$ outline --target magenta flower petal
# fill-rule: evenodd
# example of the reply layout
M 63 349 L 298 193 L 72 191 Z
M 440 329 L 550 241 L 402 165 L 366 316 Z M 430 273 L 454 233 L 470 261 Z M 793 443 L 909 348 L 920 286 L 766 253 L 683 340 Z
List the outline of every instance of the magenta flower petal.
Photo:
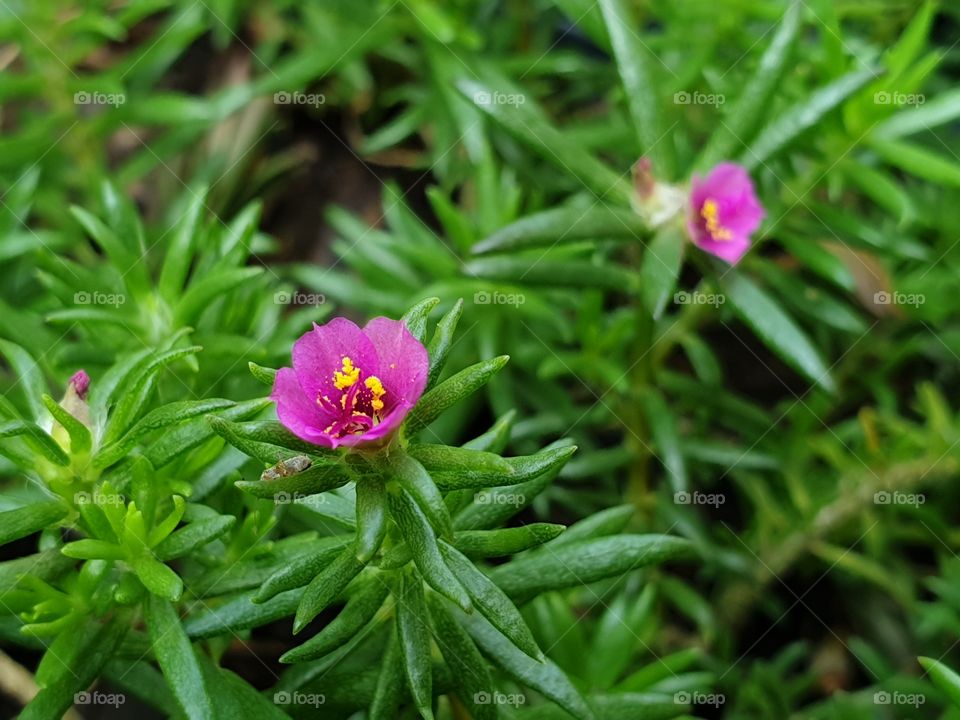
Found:
M 384 398 L 388 411 L 396 403 L 406 402 L 412 407 L 418 400 L 426 385 L 429 367 L 429 358 L 425 347 L 410 332 L 404 323 L 383 317 L 373 318 L 364 328 L 363 332 L 372 342 L 380 359 L 379 377 L 389 391 Z
M 271 397 L 277 404 L 277 413 L 281 423 L 294 434 L 304 440 L 328 447 L 333 447 L 322 430 L 334 420 L 333 414 L 323 414 L 316 403 L 310 402 L 309 398 L 300 385 L 294 370 L 290 368 L 279 368 Z
M 687 228 L 691 238 L 695 245 L 731 264 L 736 264 L 748 250 L 751 244 L 750 237 L 759 227 L 766 214 L 756 195 L 753 184 L 747 172 L 743 167 L 733 163 L 720 163 L 704 178 L 696 177 L 692 180 Z
M 375 445 L 387 442 L 419 399 L 425 387 L 429 368 L 429 357 L 423 345 L 413 337 L 402 322 L 381 318 L 374 319 L 362 330 L 349 320 L 338 318 L 322 326 L 317 326 L 297 340 L 292 350 L 293 368 L 282 368 L 277 374 L 272 395 L 280 421 L 293 433 L 304 440 L 326 447 Z
M 368 372 L 376 374 L 378 363 L 377 355 L 373 345 L 357 325 L 345 318 L 335 318 L 323 326 L 316 325 L 295 342 L 292 352 L 293 367 L 301 386 L 307 394 L 314 398 L 320 395 L 339 398 L 339 390 L 335 389 L 334 370 L 341 370 L 344 357 L 350 358 L 352 365 L 363 368 L 369 368 Z

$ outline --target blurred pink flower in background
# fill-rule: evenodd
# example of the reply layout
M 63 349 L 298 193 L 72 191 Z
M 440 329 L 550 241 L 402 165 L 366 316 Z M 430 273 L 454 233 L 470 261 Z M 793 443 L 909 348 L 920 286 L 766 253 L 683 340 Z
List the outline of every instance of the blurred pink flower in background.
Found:
M 765 216 L 765 212 L 756 195 L 753 184 L 747 172 L 742 166 L 728 162 L 719 164 L 704 178 L 695 176 L 692 180 L 687 228 L 694 244 L 703 250 L 731 264 L 736 264 L 748 250 L 751 243 L 750 236 L 757 230 Z

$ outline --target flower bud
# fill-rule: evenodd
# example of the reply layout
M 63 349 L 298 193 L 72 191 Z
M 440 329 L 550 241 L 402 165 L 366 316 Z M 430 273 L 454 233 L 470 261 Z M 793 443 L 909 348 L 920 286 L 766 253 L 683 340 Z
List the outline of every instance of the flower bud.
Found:
M 681 215 L 686 207 L 687 194 L 682 188 L 668 183 L 657 181 L 650 158 L 642 157 L 633 167 L 635 193 L 632 199 L 632 207 L 652 228 L 656 228 Z
M 76 372 L 69 380 L 65 394 L 59 405 L 63 408 L 89 428 L 91 424 L 88 404 L 86 400 L 90 382 L 90 376 L 82 369 Z

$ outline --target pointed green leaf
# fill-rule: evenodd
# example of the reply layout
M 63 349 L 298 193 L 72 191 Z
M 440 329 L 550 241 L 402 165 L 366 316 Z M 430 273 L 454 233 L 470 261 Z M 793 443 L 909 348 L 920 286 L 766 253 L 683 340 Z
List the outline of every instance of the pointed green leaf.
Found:
M 658 91 L 656 79 L 659 68 L 663 63 L 640 38 L 641 27 L 630 17 L 627 3 L 622 0 L 599 0 L 600 4 L 632 120 L 644 155 L 651 158 L 657 176 L 668 180 L 673 178 L 675 170 L 674 144 L 660 112 L 665 103 Z
M 389 467 L 396 479 L 417 503 L 420 508 L 429 520 L 432 526 L 439 534 L 452 539 L 453 535 L 452 521 L 442 495 L 430 475 L 418 461 L 409 455 L 405 454 L 395 454 L 391 458 Z
M 525 556 L 499 566 L 490 573 L 490 579 L 510 597 L 522 602 L 543 592 L 582 585 L 604 578 L 618 576 L 638 568 L 688 556 L 691 550 L 690 543 L 685 539 L 663 535 L 622 535 L 575 542 L 551 551 L 548 545 L 533 556 Z
M 469 594 L 475 606 L 498 630 L 523 652 L 541 662 L 544 657 L 525 622 L 517 609 L 504 592 L 460 552 L 441 540 L 439 543 L 442 554 L 448 565 Z
M 262 203 L 257 199 L 247 204 L 230 222 L 227 227 L 221 227 L 222 231 L 220 239 L 220 254 L 224 257 L 230 256 L 243 259 L 247 258 L 251 250 L 250 246 L 257 231 L 262 212 Z
M 688 481 L 685 462 L 682 452 L 677 421 L 662 395 L 656 389 L 651 387 L 642 392 L 639 399 L 642 410 L 647 419 L 657 452 L 657 457 L 663 465 L 669 482 L 674 492 L 687 490 Z
M 172 498 L 173 507 L 170 513 L 150 531 L 149 535 L 146 542 L 151 548 L 169 536 L 177 527 L 183 517 L 186 507 L 186 503 L 183 497 L 175 494 Z
M 437 380 L 444 367 L 449 351 L 453 345 L 453 337 L 463 309 L 463 299 L 458 299 L 451 310 L 438 321 L 433 336 L 427 349 L 430 360 L 430 364 L 427 387 L 430 388 Z
M 389 504 L 392 516 L 409 547 L 414 561 L 422 576 L 432 588 L 466 610 L 472 610 L 472 604 L 466 591 L 442 559 L 433 530 L 423 512 L 409 494 L 400 487 L 389 488 Z
M 182 710 L 190 720 L 210 720 L 214 715 L 194 650 L 181 625 L 179 617 L 170 602 L 151 595 L 146 604 L 146 619 L 153 653 Z
M 92 421 L 98 427 L 103 427 L 107 419 L 107 410 L 117 402 L 122 387 L 132 384 L 133 376 L 140 371 L 151 355 L 151 348 L 121 356 L 89 389 L 89 402 Z
M 270 479 L 263 479 L 256 481 L 236 481 L 235 486 L 257 497 L 271 499 L 280 504 L 287 504 L 295 499 L 329 491 L 342 486 L 354 479 L 345 463 L 328 464 L 319 462 L 304 470 L 290 475 L 283 475 Z
M 86 692 L 108 661 L 115 656 L 121 643 L 131 626 L 131 618 L 126 613 L 118 612 L 102 624 L 92 620 L 83 624 L 83 636 L 76 642 L 68 643 L 57 652 L 59 670 L 50 674 L 40 692 L 27 706 L 19 716 L 20 720 L 58 720 L 73 706 L 76 693 Z
M 421 343 L 425 341 L 427 321 L 429 314 L 439 303 L 440 299 L 436 297 L 430 297 L 418 303 L 405 313 L 401 319 L 407 326 L 413 336 Z
M 807 336 L 779 304 L 745 276 L 737 272 L 731 272 L 721 278 L 720 285 L 734 310 L 768 347 L 790 365 L 830 392 L 836 387 L 828 369 L 817 350 Z
M 740 154 L 741 148 L 748 147 L 770 104 L 770 99 L 778 87 L 789 60 L 801 26 L 803 3 L 796 0 L 792 0 L 776 33 L 760 60 L 752 77 L 743 85 L 743 89 L 711 136 L 696 165 L 698 169 L 706 171 L 723 160 Z
M 30 448 L 51 462 L 63 466 L 69 465 L 70 460 L 54 439 L 34 423 L 21 420 L 0 423 L 0 438 L 22 436 Z
M 417 433 L 439 417 L 443 412 L 487 383 L 509 360 L 509 356 L 500 356 L 477 363 L 455 374 L 423 395 L 405 422 L 406 432 L 410 435 Z
M 0 545 L 25 537 L 54 524 L 65 517 L 69 509 L 62 503 L 57 500 L 47 502 L 36 502 L 16 509 L 0 512 Z
M 40 400 L 45 388 L 45 383 L 42 371 L 39 365 L 24 348 L 8 340 L 0 339 L 0 352 L 10 365 L 23 392 L 24 398 L 31 413 L 32 419 L 39 422 L 44 419 L 43 407 Z
M 140 557 L 132 566 L 137 576 L 150 593 L 162 598 L 175 602 L 179 600 L 183 591 L 183 583 L 179 576 L 166 565 L 149 557 Z
M 636 292 L 640 286 L 639 275 L 631 270 L 611 263 L 604 264 L 587 260 L 559 260 L 542 258 L 533 262 L 530 258 L 505 256 L 486 257 L 468 261 L 464 266 L 464 272 L 471 277 L 522 284 L 560 288 L 597 288 L 630 293 Z
M 781 115 L 765 125 L 758 136 L 741 155 L 741 163 L 750 171 L 761 165 L 807 130 L 813 127 L 827 114 L 877 75 L 875 71 L 867 69 L 851 72 L 812 93 L 808 97 L 784 111 Z
M 655 320 L 659 319 L 668 303 L 673 297 L 681 267 L 686 238 L 682 229 L 673 224 L 667 224 L 657 231 L 647 246 L 641 263 L 639 283 L 641 297 L 645 306 Z
M 569 458 L 573 455 L 577 448 L 571 445 L 560 445 L 543 451 L 537 455 L 556 452 L 554 459 L 547 467 L 530 480 L 518 484 L 494 488 L 476 493 L 472 503 L 458 513 L 454 520 L 454 527 L 459 530 L 473 530 L 494 527 L 504 522 L 531 504 L 536 496 L 552 482 Z
M 460 689 L 460 698 L 471 710 L 471 717 L 475 720 L 495 720 L 498 715 L 496 706 L 489 702 L 482 702 L 483 697 L 491 697 L 494 688 L 487 664 L 469 635 L 455 619 L 446 605 L 447 601 L 432 592 L 426 595 L 427 604 L 437 643 Z
M 178 360 L 192 356 L 203 349 L 199 345 L 184 348 L 174 349 L 156 353 L 148 358 L 142 367 L 134 369 L 130 376 L 129 384 L 119 398 L 110 416 L 103 439 L 103 444 L 109 444 L 121 437 L 135 417 L 143 410 L 153 390 L 157 373 L 166 366 Z
M 587 151 L 581 145 L 565 135 L 548 121 L 541 111 L 535 108 L 531 98 L 525 98 L 525 102 L 513 105 L 494 102 L 482 102 L 501 91 L 507 84 L 499 84 L 495 87 L 472 78 L 464 78 L 457 82 L 457 89 L 504 129 L 562 171 L 567 172 L 577 178 L 598 197 L 610 196 L 627 203 L 632 195 L 631 184 Z
M 70 439 L 70 450 L 72 454 L 83 454 L 90 450 L 92 439 L 90 431 L 83 423 L 71 414 L 50 396 L 44 393 L 41 397 L 44 405 L 54 418 L 66 431 Z
M 138 421 L 123 437 L 98 451 L 93 459 L 93 466 L 97 468 L 105 468 L 129 454 L 139 440 L 148 433 L 180 422 L 184 420 L 203 415 L 215 411 L 233 407 L 234 403 L 230 400 L 213 398 L 195 401 L 180 401 L 169 403 L 153 410 Z
M 132 549 L 140 550 L 148 547 L 146 522 L 142 511 L 136 507 L 135 501 L 127 504 L 122 535 L 122 540 L 123 544 Z
M 230 268 L 217 271 L 193 281 L 186 293 L 183 294 L 176 306 L 174 313 L 174 321 L 178 327 L 192 324 L 210 304 L 213 300 L 225 296 L 235 289 L 263 274 L 263 268 L 257 267 L 244 267 L 242 268 Z
M 344 553 L 351 544 L 351 539 L 344 536 L 334 536 L 316 541 L 312 546 L 299 557 L 275 570 L 265 581 L 254 597 L 255 603 L 264 603 L 285 592 L 308 585 L 325 568 Z
M 565 531 L 564 525 L 544 523 L 533 523 L 517 527 L 494 530 L 473 530 L 457 532 L 455 538 L 455 548 L 470 558 L 481 558 L 510 556 L 541 545 L 552 540 Z
M 550 543 L 549 548 L 544 548 L 544 552 L 582 540 L 618 534 L 623 531 L 630 519 L 636 512 L 636 508 L 632 503 L 608 508 L 587 517 L 575 523 L 567 528 L 560 537 Z
M 400 647 L 399 634 L 396 628 L 391 625 L 386 647 L 381 664 L 376 687 L 369 711 L 369 720 L 394 720 L 397 716 L 397 710 L 405 682 L 404 665 Z
M 68 210 L 80 224 L 86 232 L 102 249 L 116 267 L 124 268 L 134 276 L 139 277 L 139 285 L 143 287 L 148 286 L 144 280 L 146 276 L 146 266 L 140 259 L 111 228 L 107 227 L 100 219 L 81 207 L 71 206 Z
M 948 696 L 952 704 L 960 709 L 960 675 L 942 663 L 929 657 L 919 657 L 919 662 L 929 676 L 934 685 L 935 685 Z
M 193 522 L 174 532 L 167 537 L 154 548 L 154 554 L 160 561 L 166 561 L 187 555 L 195 550 L 199 549 L 228 532 L 236 522 L 236 517 L 225 515 L 218 516 Z
M 932 151 L 920 145 L 898 140 L 887 140 L 873 139 L 870 143 L 871 148 L 890 164 L 915 176 L 939 185 L 954 187 L 960 187 L 960 163 L 943 155 L 938 151 Z
M 173 232 L 165 253 L 158 283 L 158 290 L 163 298 L 172 303 L 183 295 L 184 286 L 194 255 L 196 239 L 201 222 L 201 215 L 205 205 L 207 190 L 204 188 L 195 193 L 187 206 L 175 231 Z
M 211 416 L 210 420 L 216 432 L 233 445 L 247 454 L 262 460 L 268 464 L 273 465 L 281 459 L 288 459 L 294 455 L 303 454 L 313 458 L 336 462 L 342 459 L 342 453 L 309 443 L 295 436 L 280 423 L 270 420 L 239 423 L 223 421 Z
M 48 550 L 0 563 L 0 587 L 12 588 L 21 577 L 29 574 L 47 581 L 52 580 L 75 567 L 74 561 L 63 556 L 59 548 L 52 548 Z
M 585 671 L 591 682 L 591 686 L 608 688 L 614 686 L 619 678 L 632 663 L 635 658 L 636 639 L 642 635 L 646 623 L 652 619 L 656 589 L 653 584 L 647 584 L 638 598 L 631 593 L 618 592 L 606 605 L 602 612 L 589 649 L 590 657 L 604 657 L 604 663 L 591 663 Z
M 89 495 L 78 493 L 75 497 L 77 508 L 88 533 L 91 537 L 113 543 L 119 543 L 119 538 L 114 531 L 106 515 L 100 506 L 93 502 Z
M 144 454 L 154 468 L 158 469 L 168 464 L 188 451 L 197 447 L 217 435 L 204 417 L 200 417 L 166 432 L 146 449 Z M 254 416 L 270 404 L 269 398 L 260 398 L 253 400 L 240 402 L 222 411 L 216 412 L 218 416 L 227 421 L 239 421 Z
M 515 471 L 514 465 L 495 453 L 473 450 L 463 447 L 456 447 L 434 444 L 417 444 L 410 447 L 408 452 L 413 457 L 429 472 L 448 472 L 452 473 L 469 471 L 489 473 L 498 477 L 511 476 Z
M 509 442 L 511 433 L 516 416 L 516 410 L 509 410 L 495 422 L 491 428 L 479 436 L 463 444 L 463 448 L 471 450 L 494 453 L 499 453 L 503 451 Z
M 277 372 L 277 370 L 272 368 L 264 367 L 252 362 L 248 362 L 248 368 L 255 379 L 264 384 L 271 387 L 274 385 Z
M 126 559 L 126 553 L 120 545 L 102 540 L 90 539 L 81 539 L 64 545 L 61 551 L 65 556 L 85 560 L 101 559 L 112 560 Z
M 923 105 L 901 110 L 876 126 L 871 133 L 874 138 L 890 140 L 913 134 L 927 131 L 960 118 L 960 89 L 953 89 L 941 93 L 932 99 L 928 99 Z
M 241 631 L 263 626 L 294 614 L 300 600 L 301 591 L 295 590 L 278 595 L 263 603 L 257 604 L 252 601 L 253 592 L 242 593 L 211 609 L 187 619 L 184 624 L 184 629 L 191 638 L 200 639 L 215 637 L 221 635 L 233 635 Z
M 425 720 L 432 720 L 433 684 L 428 615 L 424 597 L 423 583 L 415 573 L 409 572 L 404 575 L 401 591 L 397 597 L 396 612 L 401 654 L 409 688 L 416 707 Z
M 857 160 L 847 159 L 839 166 L 844 175 L 857 187 L 876 203 L 896 216 L 902 226 L 908 225 L 915 221 L 918 211 L 912 197 L 901 184 L 897 178 L 888 173 L 884 167 L 879 169 L 868 166 Z M 832 281 L 848 290 L 854 290 L 856 284 L 850 270 L 839 257 L 825 250 L 818 244 L 811 249 L 809 238 L 804 237 L 802 241 L 785 238 L 786 249 Z M 810 255 L 823 257 L 824 261 L 816 265 L 810 262 Z
M 560 668 L 548 659 L 541 663 L 521 651 L 495 628 L 486 618 L 476 612 L 470 615 L 454 610 L 455 617 L 466 629 L 483 653 L 495 664 L 520 683 L 533 688 L 562 707 L 574 717 L 580 720 L 593 720 L 594 716 L 584 699 Z
M 930 30 L 939 9 L 937 0 L 926 0 L 888 52 L 885 63 L 890 70 L 891 77 L 895 78 L 906 71 L 910 65 L 915 62 L 923 51 L 930 35 Z
M 269 465 L 289 459 L 301 453 L 295 451 L 266 443 L 249 439 L 245 434 L 240 424 L 226 420 L 215 415 L 207 415 L 206 419 L 213 431 L 222 437 L 231 445 L 247 455 Z
M 658 662 L 649 664 L 633 673 L 625 680 L 618 684 L 617 688 L 626 691 L 634 691 L 645 690 L 653 687 L 662 681 L 685 672 L 696 664 L 703 661 L 703 649 L 696 647 L 686 649 L 661 657 Z
M 78 661 L 80 649 L 90 641 L 101 628 L 97 623 L 75 622 L 64 627 L 48 645 L 36 669 L 34 677 L 38 687 L 43 688 L 56 684 L 59 678 L 68 673 L 72 672 L 72 664 Z
M 256 718 L 256 720 L 289 720 L 289 716 L 278 707 L 272 696 L 265 696 L 258 691 L 248 682 L 228 670 L 218 667 L 202 653 L 197 655 L 203 675 L 203 682 L 210 696 L 210 701 L 216 713 L 217 720 L 232 720 L 236 718 Z
M 353 595 L 335 619 L 316 635 L 301 645 L 285 653 L 279 660 L 284 663 L 298 663 L 322 657 L 332 652 L 346 643 L 364 628 L 373 618 L 384 602 L 388 594 L 388 587 L 381 578 L 375 577 Z
M 320 572 L 306 588 L 301 598 L 294 621 L 293 632 L 297 634 L 340 595 L 349 582 L 363 569 L 364 565 L 358 558 L 354 546 L 349 546 L 337 558 Z
M 561 469 L 574 452 L 569 446 L 547 449 L 532 455 L 515 457 L 501 458 L 504 464 L 509 467 L 509 472 L 504 473 L 494 469 L 463 469 L 458 471 L 438 470 L 431 471 L 431 475 L 439 488 L 445 491 L 498 487 L 523 483 L 535 478 L 544 473 Z
M 474 254 L 515 251 L 544 246 L 551 247 L 566 243 L 581 242 L 585 240 L 623 240 L 636 241 L 650 233 L 647 225 L 637 213 L 627 209 L 594 205 L 590 207 L 563 207 L 544 211 L 516 220 L 475 245 L 472 250 Z
M 379 549 L 387 532 L 388 502 L 385 484 L 381 480 L 374 478 L 363 478 L 357 482 L 356 487 L 357 552 L 360 560 L 367 563 Z

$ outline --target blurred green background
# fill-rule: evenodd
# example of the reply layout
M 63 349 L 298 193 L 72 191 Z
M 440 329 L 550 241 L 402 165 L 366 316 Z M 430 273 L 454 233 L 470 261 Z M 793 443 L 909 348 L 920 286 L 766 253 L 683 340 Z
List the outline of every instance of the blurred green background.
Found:
M 0 16 L 0 338 L 36 358 L 41 376 L 61 385 L 80 366 L 96 377 L 126 353 L 170 346 L 186 327 L 206 350 L 195 374 L 167 379 L 166 396 L 253 398 L 258 392 L 245 364 L 285 365 L 292 339 L 332 314 L 396 316 L 427 295 L 441 298 L 437 314 L 466 299 L 452 368 L 505 352 L 513 361 L 482 395 L 432 428 L 443 441 L 462 442 L 516 409 L 511 448 L 519 454 L 566 435 L 581 451 L 523 517 L 569 523 L 606 508 L 629 505 L 633 530 L 682 534 L 696 544 L 699 561 L 649 580 L 545 595 L 524 612 L 560 667 L 594 690 L 692 692 L 696 718 L 959 718 L 915 658 L 924 655 L 960 667 L 960 534 L 957 529 L 960 359 L 960 87 L 960 5 L 904 0 L 519 1 L 333 0 L 309 2 L 1 0 Z M 630 211 L 632 166 L 649 156 L 660 179 L 681 183 L 725 158 L 748 166 L 768 214 L 755 248 L 734 270 L 646 231 Z M 11 404 L 29 404 L 16 351 L 4 346 L 3 384 Z M 159 277 L 166 258 L 181 255 L 193 276 L 186 286 Z M 233 668 L 257 686 L 257 663 L 241 656 Z M 562 717 L 541 710 L 514 708 L 505 717 Z M 217 249 L 217 263 L 190 249 Z

